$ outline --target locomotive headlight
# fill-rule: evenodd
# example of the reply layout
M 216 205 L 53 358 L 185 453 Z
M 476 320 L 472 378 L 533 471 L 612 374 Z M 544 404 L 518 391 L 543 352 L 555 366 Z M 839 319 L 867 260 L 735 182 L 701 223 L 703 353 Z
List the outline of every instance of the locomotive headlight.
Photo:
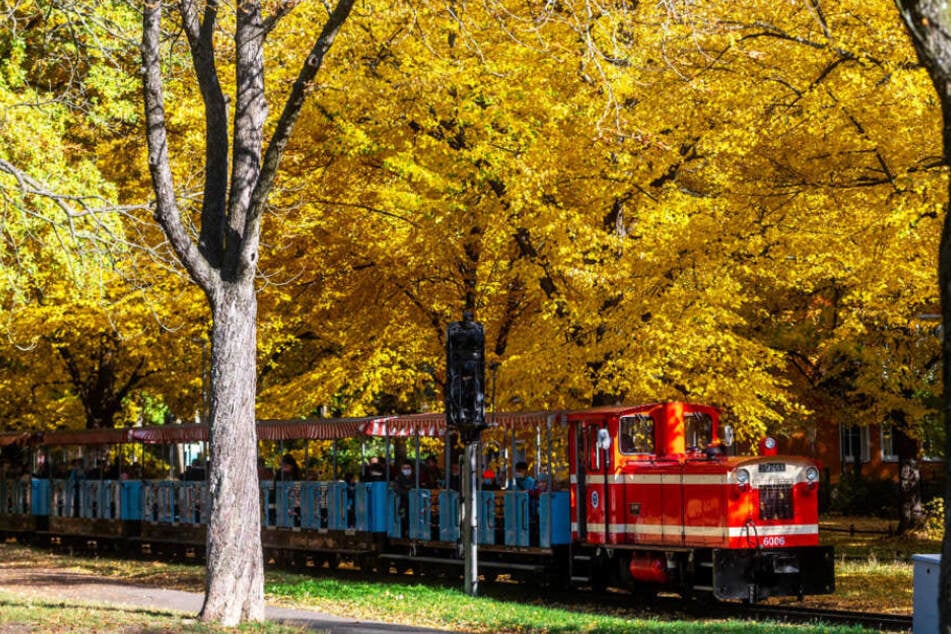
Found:
M 808 467 L 805 472 L 805 476 L 808 483 L 813 484 L 817 482 L 819 478 L 819 470 L 815 467 Z
M 735 473 L 736 482 L 742 487 L 748 486 L 750 479 L 750 472 L 746 469 L 738 469 Z

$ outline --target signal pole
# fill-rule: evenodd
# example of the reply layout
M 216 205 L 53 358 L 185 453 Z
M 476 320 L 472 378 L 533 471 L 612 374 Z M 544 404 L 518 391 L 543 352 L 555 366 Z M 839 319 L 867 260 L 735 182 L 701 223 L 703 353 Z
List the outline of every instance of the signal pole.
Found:
M 464 562 L 465 592 L 471 596 L 478 596 L 478 551 L 477 544 L 478 528 L 477 471 L 480 436 L 486 425 L 484 411 L 484 330 L 481 324 L 474 322 L 472 312 L 465 311 L 461 322 L 450 322 L 447 331 L 446 349 L 447 361 L 447 376 L 445 396 L 447 428 L 457 430 L 465 447 L 465 461 L 463 467 L 462 535 Z

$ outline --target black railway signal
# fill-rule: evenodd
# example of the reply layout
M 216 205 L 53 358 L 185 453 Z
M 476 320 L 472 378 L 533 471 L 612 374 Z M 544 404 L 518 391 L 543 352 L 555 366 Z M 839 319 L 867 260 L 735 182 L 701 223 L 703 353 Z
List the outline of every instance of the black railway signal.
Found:
M 451 322 L 448 327 L 446 344 L 447 376 L 445 395 L 445 403 L 448 428 L 458 430 L 463 441 L 467 443 L 477 440 L 482 430 L 486 427 L 484 407 L 485 364 L 484 357 L 484 330 L 482 325 L 474 321 L 471 312 L 465 311 L 461 322 Z

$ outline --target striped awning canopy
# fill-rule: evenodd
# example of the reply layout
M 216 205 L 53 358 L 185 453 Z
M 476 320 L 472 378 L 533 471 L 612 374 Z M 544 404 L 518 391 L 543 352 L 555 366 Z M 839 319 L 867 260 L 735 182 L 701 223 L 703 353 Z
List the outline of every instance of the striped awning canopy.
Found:
M 48 446 L 102 445 L 126 443 L 130 441 L 129 433 L 131 429 L 125 428 L 117 429 L 62 430 L 43 432 L 40 444 Z
M 310 440 L 328 440 L 366 436 L 414 437 L 443 437 L 447 430 L 445 413 L 431 413 L 354 418 L 266 420 L 257 421 L 258 439 L 267 441 Z M 37 442 L 44 445 L 72 445 L 117 444 L 129 442 L 152 444 L 171 444 L 207 441 L 210 435 L 207 424 L 173 424 L 157 426 L 113 429 L 75 430 L 62 430 L 39 433 L 23 432 L 0 432 L 0 446 Z M 550 421 L 554 424 L 563 420 L 563 412 L 553 411 L 492 413 L 485 416 L 489 427 L 513 431 L 543 427 Z
M 208 441 L 208 426 L 204 424 L 173 424 L 158 426 L 131 428 L 130 433 L 130 440 L 147 444 L 172 444 Z
M 562 412 L 558 411 L 537 411 L 533 412 L 507 412 L 487 414 L 486 419 L 490 426 L 502 428 L 508 430 L 517 430 L 525 428 L 535 428 L 539 426 L 544 427 L 551 419 L 552 425 L 556 424 L 562 420 Z
M 28 444 L 35 434 L 29 432 L 5 432 L 0 434 L 0 447 L 15 445 Z
M 344 438 L 350 438 L 362 435 L 364 426 L 369 419 L 363 418 L 348 418 L 344 419 L 319 419 L 263 420 L 257 423 L 258 440 L 279 441 L 300 439 L 315 440 L 330 440 Z
M 368 419 L 364 427 L 364 433 L 373 436 L 381 436 L 402 437 L 419 435 L 432 437 L 444 435 L 447 427 L 445 413 L 427 413 L 425 414 L 396 415 Z M 489 428 L 500 428 L 510 431 L 545 426 L 550 419 L 554 425 L 562 419 L 561 412 L 555 411 L 540 411 L 538 412 L 506 412 L 486 414 L 486 420 Z
M 444 435 L 446 427 L 445 413 L 426 413 L 407 415 L 387 416 L 368 419 L 363 427 L 363 431 L 366 435 L 375 436 L 405 437 L 416 435 L 434 437 Z

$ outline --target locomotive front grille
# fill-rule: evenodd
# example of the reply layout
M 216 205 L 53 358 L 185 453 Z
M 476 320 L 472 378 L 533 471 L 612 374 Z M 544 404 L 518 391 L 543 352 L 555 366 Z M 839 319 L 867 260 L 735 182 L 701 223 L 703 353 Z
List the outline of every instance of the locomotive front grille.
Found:
M 759 508 L 760 520 L 777 520 L 790 519 L 794 518 L 793 507 L 792 486 L 787 484 L 769 484 L 759 486 Z

